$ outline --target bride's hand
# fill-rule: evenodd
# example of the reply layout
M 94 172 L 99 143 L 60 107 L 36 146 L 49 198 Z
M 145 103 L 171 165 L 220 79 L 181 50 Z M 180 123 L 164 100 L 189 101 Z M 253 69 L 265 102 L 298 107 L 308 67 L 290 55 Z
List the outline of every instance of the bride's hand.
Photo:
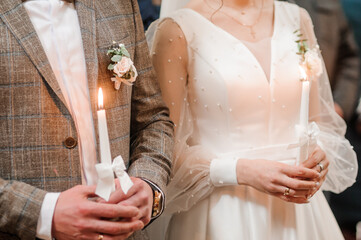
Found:
M 319 147 L 317 146 L 316 148 L 306 161 L 304 161 L 301 165 L 301 166 L 318 171 L 321 175 L 314 181 L 318 181 L 320 184 L 310 193 L 309 198 L 313 196 L 320 188 L 325 180 L 328 172 L 329 161 L 326 156 L 325 152 Z
M 317 179 L 320 175 L 316 170 L 300 166 L 292 166 L 278 162 L 260 159 L 251 160 L 247 159 L 239 159 L 237 163 L 237 178 L 238 184 L 251 186 L 261 191 L 279 198 L 285 201 L 297 203 L 307 203 L 308 201 L 307 196 L 315 190 L 319 184 Z

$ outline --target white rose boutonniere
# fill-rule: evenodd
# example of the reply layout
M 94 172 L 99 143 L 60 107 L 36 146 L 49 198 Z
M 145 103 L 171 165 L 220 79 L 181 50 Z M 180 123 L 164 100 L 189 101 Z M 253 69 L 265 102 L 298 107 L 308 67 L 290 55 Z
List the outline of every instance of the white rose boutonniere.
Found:
M 130 59 L 130 55 L 123 44 L 119 44 L 119 45 L 112 48 L 113 49 L 108 50 L 107 55 L 109 55 L 111 58 L 112 63 L 109 64 L 108 69 L 108 70 L 113 71 L 114 75 L 111 79 L 114 83 L 115 90 L 119 90 L 121 83 L 123 83 L 129 86 L 135 81 L 138 75 L 137 71 L 134 65 L 132 60 Z M 112 43 L 115 44 L 115 42 Z
M 320 57 L 318 53 L 319 49 L 319 47 L 317 44 L 314 48 L 310 49 L 309 48 L 307 44 L 307 39 L 302 39 L 302 35 L 299 30 L 295 31 L 295 32 L 300 39 L 296 41 L 296 42 L 298 46 L 298 50 L 297 54 L 301 56 L 300 63 L 300 64 L 306 72 L 307 76 L 311 78 L 318 78 L 323 72 L 322 62 Z

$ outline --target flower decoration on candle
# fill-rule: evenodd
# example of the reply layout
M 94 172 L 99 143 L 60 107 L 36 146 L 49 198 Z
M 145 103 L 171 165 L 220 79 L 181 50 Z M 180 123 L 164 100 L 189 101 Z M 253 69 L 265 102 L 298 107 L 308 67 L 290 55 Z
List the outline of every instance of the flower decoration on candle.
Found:
M 103 103 L 103 93 L 101 88 L 99 88 L 98 101 L 98 106 L 99 108 L 97 112 L 98 122 L 98 128 L 101 162 L 95 166 L 98 176 L 98 182 L 96 190 L 96 194 L 104 199 L 108 201 L 111 193 L 115 191 L 114 174 L 115 173 L 119 180 L 122 191 L 126 194 L 133 184 L 130 178 L 125 170 L 126 168 L 122 156 L 117 156 L 112 163 L 109 139 L 107 126 L 106 115 Z
M 297 54 L 300 55 L 300 63 L 299 67 L 300 79 L 302 86 L 301 98 L 299 123 L 296 127 L 297 134 L 299 138 L 299 151 L 297 156 L 296 163 L 298 166 L 303 161 L 307 160 L 309 152 L 310 140 L 316 138 L 311 136 L 317 135 L 316 130 L 315 123 L 310 126 L 308 120 L 309 122 L 309 106 L 310 84 L 310 80 L 318 78 L 322 73 L 322 62 L 318 54 L 319 50 L 317 46 L 311 49 L 308 48 L 307 39 L 303 39 L 303 34 L 298 30 L 294 32 L 300 39 L 296 41 L 298 48 Z
M 306 76 L 311 80 L 320 76 L 323 72 L 322 63 L 321 59 L 318 54 L 319 50 L 319 46 L 317 44 L 314 48 L 310 49 L 308 46 L 307 41 L 308 40 L 303 38 L 303 34 L 299 31 L 301 30 L 297 30 L 293 33 L 297 34 L 298 40 L 296 40 L 297 46 L 298 46 L 298 50 L 297 54 L 301 56 L 300 63 L 300 64 L 306 72 Z M 301 77 L 301 81 L 306 79 L 302 78 Z
M 115 76 L 110 79 L 114 82 L 114 86 L 116 90 L 119 90 L 121 83 L 123 83 L 129 86 L 135 81 L 138 75 L 137 71 L 134 65 L 132 60 L 130 59 L 130 55 L 123 44 L 118 44 L 117 46 L 116 42 L 112 42 L 115 46 L 108 50 L 107 54 L 111 57 L 112 64 L 111 62 L 108 66 L 108 70 L 113 71 L 113 75 Z

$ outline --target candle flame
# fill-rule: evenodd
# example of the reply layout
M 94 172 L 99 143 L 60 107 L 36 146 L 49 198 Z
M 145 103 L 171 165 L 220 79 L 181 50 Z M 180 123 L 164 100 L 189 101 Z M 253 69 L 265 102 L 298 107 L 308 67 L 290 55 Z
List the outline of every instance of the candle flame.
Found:
M 99 109 L 103 109 L 104 108 L 103 99 L 103 95 L 102 88 L 99 88 L 98 95 L 98 107 Z
M 303 66 L 300 65 L 299 68 L 301 77 L 300 80 L 303 81 L 307 81 L 308 79 L 308 77 L 306 72 Z

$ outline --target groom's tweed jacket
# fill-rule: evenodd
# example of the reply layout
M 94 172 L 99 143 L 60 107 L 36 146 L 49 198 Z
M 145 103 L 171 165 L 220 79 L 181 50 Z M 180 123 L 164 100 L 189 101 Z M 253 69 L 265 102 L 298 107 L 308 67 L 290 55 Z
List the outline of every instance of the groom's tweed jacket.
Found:
M 69 137 L 77 138 L 76 129 L 48 60 L 21 0 L 0 0 L 0 7 L 0 219 L 0 239 L 35 239 L 37 221 L 45 192 L 62 191 L 81 183 L 81 177 L 78 147 L 68 149 L 63 141 Z M 148 179 L 164 189 L 170 175 L 173 126 L 168 117 L 168 111 L 163 102 L 148 55 L 148 50 L 136 0 L 76 0 L 75 4 L 79 18 L 85 54 L 86 66 L 94 123 L 97 127 L 96 103 L 97 99 L 97 89 L 100 85 L 104 91 L 108 125 L 112 156 L 122 155 L 129 167 L 130 175 Z M 108 48 L 112 45 L 112 41 L 125 44 L 138 70 L 139 76 L 132 87 L 122 85 L 119 91 L 115 91 L 110 79 L 112 73 L 106 69 L 110 61 L 106 53 Z

